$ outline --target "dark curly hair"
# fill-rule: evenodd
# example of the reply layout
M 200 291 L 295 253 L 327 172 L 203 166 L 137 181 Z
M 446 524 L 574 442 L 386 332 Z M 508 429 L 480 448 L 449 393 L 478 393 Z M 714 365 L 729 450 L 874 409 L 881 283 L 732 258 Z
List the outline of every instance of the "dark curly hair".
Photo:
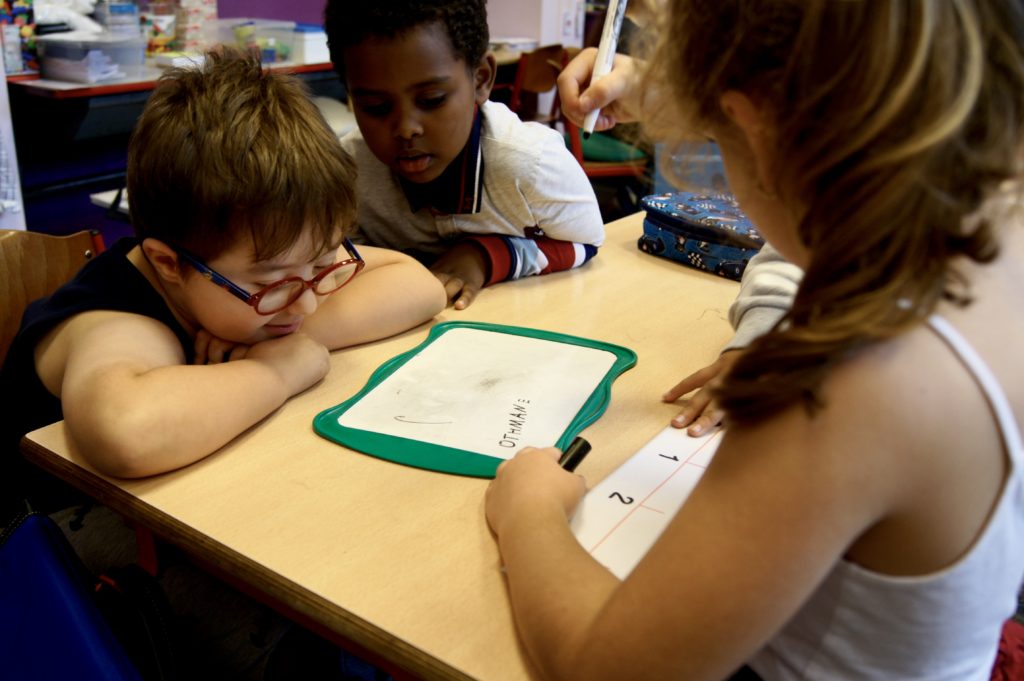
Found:
M 324 14 L 324 26 L 328 39 L 331 60 L 338 75 L 346 82 L 344 50 L 369 38 L 392 39 L 420 26 L 439 22 L 443 24 L 454 54 L 465 62 L 468 68 L 478 64 L 488 48 L 489 38 L 485 0 L 432 0 L 397 2 L 390 0 L 328 0 Z

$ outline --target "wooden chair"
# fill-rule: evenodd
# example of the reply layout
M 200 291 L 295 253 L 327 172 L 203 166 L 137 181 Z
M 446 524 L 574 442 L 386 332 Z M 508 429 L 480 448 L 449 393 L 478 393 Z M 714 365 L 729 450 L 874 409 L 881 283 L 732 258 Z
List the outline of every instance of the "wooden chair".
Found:
M 587 176 L 591 178 L 626 177 L 645 178 L 648 168 L 648 159 L 646 155 L 638 159 L 618 161 L 598 161 L 586 159 L 584 152 L 581 130 L 565 118 L 566 131 L 568 136 L 569 147 L 573 155 L 583 168 Z
M 589 178 L 627 177 L 641 179 L 645 177 L 648 170 L 648 158 L 644 155 L 637 159 L 616 161 L 600 161 L 589 158 L 585 153 L 580 128 L 562 115 L 556 88 L 558 74 L 575 54 L 575 50 L 558 45 L 549 45 L 521 55 L 511 93 L 509 108 L 526 120 L 537 120 L 553 126 L 559 122 L 566 133 L 568 147 Z M 553 92 L 555 96 L 550 110 L 547 114 L 531 116 L 524 106 L 524 96 Z
M 31 645 L 23 651 L 28 662 L 22 662 L 21 649 L 5 657 L 5 666 L 62 672 L 71 667 L 90 676 L 102 674 L 103 678 L 120 679 L 141 678 L 132 660 L 109 626 L 109 621 L 97 606 L 89 580 L 59 529 L 44 515 L 40 521 L 30 516 L 19 542 L 5 545 L 7 562 L 16 568 L 24 568 L 30 577 L 5 585 L 10 589 L 23 588 L 26 592 L 12 600 L 14 611 L 25 610 L 18 622 L 27 618 L 45 628 L 52 638 L 51 647 L 56 646 L 67 652 L 67 659 L 39 664 L 38 651 Z M 0 230 L 0 350 L 1 366 L 19 328 L 24 311 L 31 302 L 50 294 L 73 277 L 90 260 L 105 249 L 100 232 L 84 230 L 63 237 L 20 230 Z M 142 563 L 153 545 L 152 535 L 139 528 L 140 564 L 154 575 L 156 570 Z M 59 598 L 47 600 L 46 589 L 63 588 Z M 70 617 L 76 618 L 77 627 L 62 626 Z M 52 532 L 40 526 L 38 522 L 51 523 Z M 6 570 L 5 576 L 19 576 L 16 570 Z
M 84 264 L 104 249 L 101 235 L 94 231 L 82 231 L 66 236 L 57 236 L 18 230 L 0 230 L 0 267 L 4 273 L 0 280 L 0 366 L 18 330 L 24 310 L 33 301 L 48 295 L 73 277 Z
M 517 66 L 516 75 L 511 89 L 509 108 L 523 119 L 542 122 L 552 125 L 559 121 L 557 93 L 550 109 L 547 113 L 538 113 L 536 102 L 539 95 L 550 93 L 555 90 L 557 78 L 566 61 L 566 49 L 560 44 L 552 44 L 521 54 Z
M 0 366 L 19 328 L 24 311 L 31 302 L 50 294 L 73 277 L 82 266 L 106 248 L 99 231 L 85 230 L 65 236 L 56 236 L 20 230 L 0 230 L 0 267 L 5 275 L 0 278 Z M 149 530 L 136 525 L 139 557 L 137 563 L 153 575 L 158 571 L 155 538 Z

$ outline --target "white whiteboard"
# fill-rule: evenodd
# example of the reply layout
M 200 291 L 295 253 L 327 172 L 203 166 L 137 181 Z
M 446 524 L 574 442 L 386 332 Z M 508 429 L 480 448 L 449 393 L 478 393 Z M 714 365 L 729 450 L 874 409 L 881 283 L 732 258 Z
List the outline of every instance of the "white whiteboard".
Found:
M 506 459 L 526 445 L 548 446 L 556 443 L 616 362 L 616 354 L 607 350 L 532 337 L 470 328 L 454 328 L 441 335 L 341 414 L 336 422 L 343 427 L 405 438 Z

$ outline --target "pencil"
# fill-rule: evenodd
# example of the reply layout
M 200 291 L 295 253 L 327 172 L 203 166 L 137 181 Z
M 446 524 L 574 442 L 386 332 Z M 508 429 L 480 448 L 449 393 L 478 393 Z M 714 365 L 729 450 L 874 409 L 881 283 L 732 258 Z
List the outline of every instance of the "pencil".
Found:
M 590 82 L 591 86 L 612 70 L 612 66 L 628 0 L 610 0 L 606 13 L 597 55 L 593 69 Z M 593 132 L 601 109 L 596 109 L 585 115 L 583 129 L 584 138 L 588 138 Z

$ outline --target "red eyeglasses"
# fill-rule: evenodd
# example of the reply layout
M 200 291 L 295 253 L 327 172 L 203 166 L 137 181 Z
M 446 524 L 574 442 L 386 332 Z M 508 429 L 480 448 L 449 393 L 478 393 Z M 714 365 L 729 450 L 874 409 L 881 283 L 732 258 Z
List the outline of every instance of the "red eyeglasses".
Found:
M 309 280 L 296 276 L 288 277 L 272 283 L 256 292 L 252 293 L 239 286 L 214 270 L 183 248 L 174 248 L 180 257 L 202 275 L 254 308 L 258 314 L 269 315 L 281 311 L 299 299 L 306 289 L 312 289 L 316 295 L 325 296 L 335 292 L 350 282 L 366 264 L 349 239 L 345 238 L 342 243 L 350 258 L 334 263 Z

